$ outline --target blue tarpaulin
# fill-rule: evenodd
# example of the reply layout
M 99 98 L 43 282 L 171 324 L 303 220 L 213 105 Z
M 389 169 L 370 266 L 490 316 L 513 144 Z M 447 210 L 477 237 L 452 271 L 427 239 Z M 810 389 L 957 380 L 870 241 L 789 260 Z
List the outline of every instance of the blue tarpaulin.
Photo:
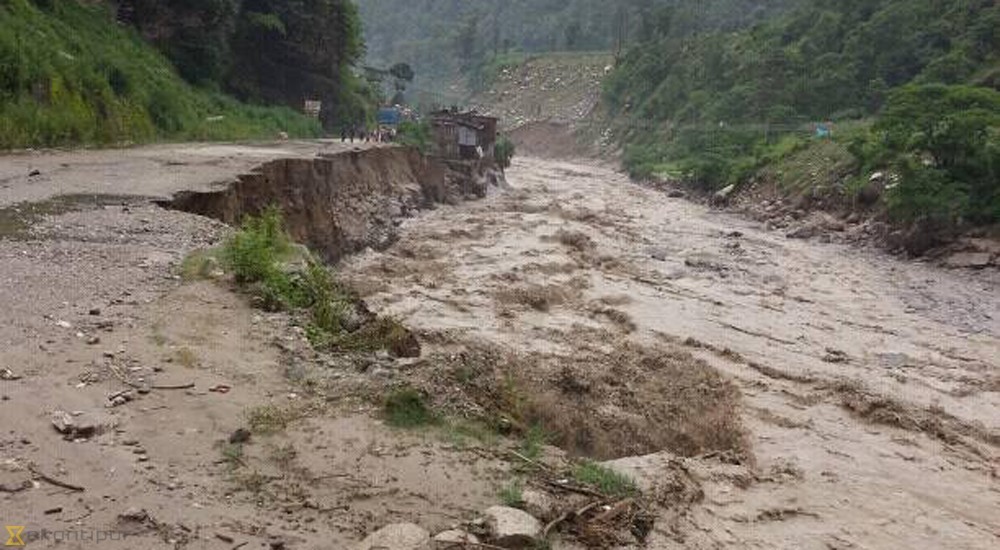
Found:
M 401 117 L 401 113 L 399 109 L 395 108 L 383 108 L 378 111 L 377 119 L 379 125 L 389 125 L 394 126 L 399 124 Z

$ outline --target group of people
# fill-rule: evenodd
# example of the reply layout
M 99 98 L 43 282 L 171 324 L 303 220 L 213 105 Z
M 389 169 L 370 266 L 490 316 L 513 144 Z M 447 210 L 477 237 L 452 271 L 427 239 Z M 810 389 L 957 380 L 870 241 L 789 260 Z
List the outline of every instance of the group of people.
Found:
M 341 134 L 341 139 L 343 143 L 349 141 L 353 144 L 356 140 L 368 143 L 372 142 L 381 143 L 390 143 L 394 141 L 396 137 L 396 128 L 380 127 L 373 131 L 369 131 L 366 127 L 360 126 L 342 127 Z

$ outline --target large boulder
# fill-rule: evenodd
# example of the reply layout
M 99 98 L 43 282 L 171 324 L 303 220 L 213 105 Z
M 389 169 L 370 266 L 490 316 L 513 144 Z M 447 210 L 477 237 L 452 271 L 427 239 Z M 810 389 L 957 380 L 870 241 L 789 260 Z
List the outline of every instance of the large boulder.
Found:
M 506 548 L 521 548 L 532 545 L 541 535 L 543 527 L 538 519 L 521 510 L 504 506 L 494 506 L 484 512 L 485 521 L 493 543 Z
M 387 525 L 371 534 L 358 546 L 356 550 L 431 550 L 431 540 L 429 532 L 415 524 L 405 523 Z

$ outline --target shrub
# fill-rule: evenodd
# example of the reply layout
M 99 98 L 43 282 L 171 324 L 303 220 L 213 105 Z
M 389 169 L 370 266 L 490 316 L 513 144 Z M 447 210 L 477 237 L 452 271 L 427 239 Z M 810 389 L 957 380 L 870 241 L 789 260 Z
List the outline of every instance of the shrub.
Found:
M 432 143 L 430 123 L 424 122 L 420 122 L 404 121 L 399 126 L 397 137 L 397 142 L 403 145 L 413 147 L 417 149 L 423 154 L 429 153 Z
M 505 170 L 511 166 L 516 150 L 516 145 L 507 135 L 501 135 L 496 142 L 494 153 L 496 161 L 502 170 Z
M 603 494 L 615 497 L 623 497 L 636 494 L 638 489 L 634 481 L 627 476 L 595 462 L 589 461 L 584 461 L 573 470 L 573 479 L 580 483 L 594 487 Z
M 437 422 L 437 417 L 425 403 L 424 398 L 421 393 L 412 388 L 406 387 L 394 391 L 386 397 L 383 407 L 386 422 L 391 426 L 403 428 L 413 428 L 432 424 Z

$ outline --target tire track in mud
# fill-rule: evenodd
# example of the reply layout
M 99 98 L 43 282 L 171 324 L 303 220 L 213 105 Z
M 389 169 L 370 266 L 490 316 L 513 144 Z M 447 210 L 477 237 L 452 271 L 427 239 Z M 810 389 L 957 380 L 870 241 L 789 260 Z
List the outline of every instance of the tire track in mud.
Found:
M 870 251 L 804 241 L 790 241 L 750 222 L 629 184 L 626 177 L 597 164 L 519 159 L 507 176 L 514 189 L 481 202 L 441 208 L 404 223 L 402 241 L 382 253 L 370 252 L 346 261 L 341 272 L 374 306 L 392 313 L 416 328 L 525 354 L 542 354 L 558 364 L 586 363 L 592 346 L 614 349 L 631 343 L 680 350 L 729 377 L 742 391 L 743 419 L 755 465 L 728 466 L 716 458 L 686 462 L 706 492 L 704 500 L 683 517 L 663 522 L 652 535 L 650 547 L 711 547 L 722 543 L 765 548 L 898 547 L 911 545 L 992 548 L 1000 534 L 1000 518 L 988 511 L 1000 507 L 997 434 L 1000 402 L 996 387 L 1000 349 L 1000 279 L 995 273 L 942 273 L 925 265 L 901 262 Z M 639 475 L 663 461 L 653 456 L 629 459 Z M 572 372 L 568 380 L 585 381 L 589 378 Z M 936 306 L 932 315 L 914 303 Z

